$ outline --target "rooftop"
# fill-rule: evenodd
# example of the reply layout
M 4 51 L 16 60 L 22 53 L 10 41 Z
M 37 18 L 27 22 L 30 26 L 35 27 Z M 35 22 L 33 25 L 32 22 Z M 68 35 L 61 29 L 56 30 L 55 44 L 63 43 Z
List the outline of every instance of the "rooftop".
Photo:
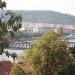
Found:
M 12 67 L 12 63 L 9 61 L 0 61 L 0 75 L 9 75 L 9 71 L 10 72 Z

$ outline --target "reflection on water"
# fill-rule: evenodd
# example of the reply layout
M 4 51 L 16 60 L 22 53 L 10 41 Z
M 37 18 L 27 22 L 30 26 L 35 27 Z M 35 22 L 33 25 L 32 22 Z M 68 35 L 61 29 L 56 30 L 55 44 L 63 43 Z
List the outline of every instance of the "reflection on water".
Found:
M 25 50 L 23 49 L 18 48 L 20 49 L 17 48 L 7 48 L 9 49 L 4 49 L 4 51 L 8 51 L 10 54 L 15 53 L 18 55 L 18 56 L 23 54 Z M 4 52 L 1 56 L 0 54 L 0 61 L 8 60 L 12 61 L 12 59 L 10 55 L 8 58 Z
M 25 49 L 19 48 L 7 48 L 9 49 L 5 49 L 4 51 L 8 51 L 10 53 L 16 53 L 17 55 L 22 54 L 24 53 Z

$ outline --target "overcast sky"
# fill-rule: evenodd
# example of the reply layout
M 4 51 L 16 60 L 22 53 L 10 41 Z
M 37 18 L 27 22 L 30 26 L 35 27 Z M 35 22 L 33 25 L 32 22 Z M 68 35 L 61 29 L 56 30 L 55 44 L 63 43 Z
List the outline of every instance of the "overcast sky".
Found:
M 64 13 L 69 13 L 67 14 L 75 15 L 75 0 L 5 0 L 7 3 L 7 9 L 18 10 L 52 10 Z

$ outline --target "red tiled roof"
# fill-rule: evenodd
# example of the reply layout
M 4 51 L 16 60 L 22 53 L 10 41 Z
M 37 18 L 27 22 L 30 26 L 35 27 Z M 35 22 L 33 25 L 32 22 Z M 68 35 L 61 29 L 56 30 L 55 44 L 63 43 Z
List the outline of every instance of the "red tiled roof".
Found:
M 9 61 L 0 61 L 0 75 L 9 75 L 9 71 L 10 72 L 12 67 L 12 63 Z

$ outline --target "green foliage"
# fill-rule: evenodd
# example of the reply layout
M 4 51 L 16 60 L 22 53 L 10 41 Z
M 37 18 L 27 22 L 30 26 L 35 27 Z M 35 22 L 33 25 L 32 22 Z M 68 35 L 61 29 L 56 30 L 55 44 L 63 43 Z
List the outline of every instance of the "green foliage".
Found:
M 69 50 L 72 54 L 75 59 L 75 47 L 71 47 L 70 49 L 69 47 Z
M 17 54 L 16 53 L 12 53 L 11 56 L 15 61 L 15 58 L 17 58 Z
M 14 65 L 12 69 L 12 70 L 9 75 L 28 75 L 22 70 L 24 69 L 20 69 L 22 68 L 18 65 Z
M 8 28 L 11 29 L 12 27 L 13 31 L 18 31 L 19 29 L 20 28 L 21 28 L 22 17 L 19 15 L 15 15 L 17 14 L 10 11 L 9 11 L 4 15 L 9 16 L 9 18 L 7 22 Z
M 11 54 L 7 51 L 5 51 L 6 56 L 9 57 L 10 55 Z
M 26 61 L 24 62 L 30 63 L 32 58 L 32 50 L 30 49 L 26 49 L 28 50 L 24 52 L 23 59 Z
M 2 10 L 5 6 L 6 8 L 6 2 L 1 0 L 0 1 L 0 7 Z
M 4 43 L 2 41 L 0 44 L 0 54 L 2 54 L 4 49 Z
M 47 33 L 41 37 L 37 39 L 34 46 L 33 46 L 31 54 L 29 52 L 29 56 L 27 56 L 28 58 L 26 59 L 31 58 L 29 60 L 31 61 L 29 62 L 32 66 L 34 73 L 34 75 L 57 75 L 58 74 L 58 70 L 62 68 L 62 66 L 66 63 L 70 63 L 71 62 L 71 58 L 68 51 L 66 50 L 67 46 L 67 42 L 57 33 L 53 32 L 49 32 Z
M 69 64 L 65 65 L 62 69 L 62 70 L 59 71 L 59 75 L 75 75 L 75 64 Z
M 8 42 L 6 42 L 9 37 L 6 35 L 9 33 L 11 37 L 14 37 L 14 32 L 18 32 L 21 27 L 22 19 L 23 18 L 19 15 L 15 15 L 17 14 L 10 11 L 9 11 L 5 13 L 2 12 L 2 17 L 0 17 L 0 53 L 1 55 L 4 50 L 4 48 L 8 47 L 9 43 L 8 45 Z M 6 8 L 6 2 L 4 2 L 1 0 L 0 1 L 0 7 L 2 11 L 5 6 Z M 6 18 L 7 17 L 9 18 Z

